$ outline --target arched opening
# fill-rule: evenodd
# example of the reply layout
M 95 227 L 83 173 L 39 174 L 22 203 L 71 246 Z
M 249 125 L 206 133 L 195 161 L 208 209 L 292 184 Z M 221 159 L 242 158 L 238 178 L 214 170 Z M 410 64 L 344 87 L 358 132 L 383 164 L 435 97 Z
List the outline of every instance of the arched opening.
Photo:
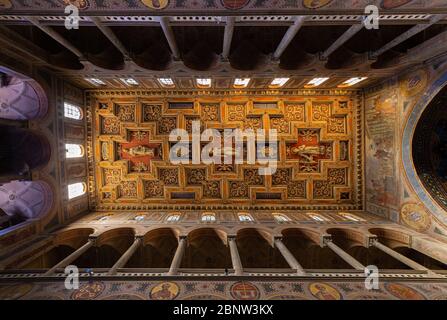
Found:
M 37 257 L 32 261 L 28 263 L 21 268 L 25 269 L 47 269 L 51 268 L 63 260 L 71 254 L 76 250 L 82 246 L 87 243 L 89 236 L 95 231 L 90 228 L 83 228 L 81 229 L 73 229 L 62 232 L 56 235 L 55 241 L 55 245 L 52 249 Z M 76 260 L 73 264 L 78 265 Z
M 47 138 L 37 133 L 30 130 L 6 125 L 2 125 L 0 128 L 0 175 L 20 175 L 24 176 L 29 174 L 31 170 L 41 167 L 46 165 L 50 159 L 51 155 L 51 148 Z
M 393 249 L 406 257 L 418 263 L 431 270 L 447 270 L 447 265 L 420 252 L 411 248 L 407 247 L 397 247 Z
M 201 217 L 201 221 L 204 222 L 214 222 L 216 221 L 216 217 L 214 213 L 210 212 L 205 212 L 207 213 L 203 213 Z
M 84 148 L 82 145 L 78 144 L 67 144 L 69 143 L 65 144 L 66 154 L 66 158 L 78 158 L 83 157 L 84 153 Z
M 212 228 L 202 228 L 204 229 L 193 230 L 188 236 L 188 245 L 186 249 L 185 255 L 182 261 L 182 268 L 216 269 L 232 268 L 231 259 L 229 248 L 223 242 L 226 235 Z
M 4 184 L 0 186 L 0 208 L 9 216 L 13 219 L 18 218 L 22 220 L 41 218 L 49 212 L 53 203 L 53 193 L 50 186 L 45 181 L 12 181 L 12 182 Z
M 168 222 L 178 222 L 180 219 L 180 214 L 176 213 L 172 214 L 168 215 L 168 216 L 166 220 Z
M 354 222 L 365 222 L 366 220 L 362 218 L 357 215 L 350 213 L 341 212 L 337 214 L 342 217 L 344 220 Z
M 320 269 L 324 270 L 335 269 L 353 269 L 348 264 L 337 255 L 328 247 L 321 247 L 319 244 L 319 233 L 308 230 L 292 228 L 290 229 L 283 230 L 283 242 L 285 245 L 294 256 L 304 269 Z
M 26 265 L 21 268 L 24 269 L 48 269 L 52 267 L 61 261 L 75 251 L 75 248 L 68 245 L 61 244 L 42 255 Z
M 253 222 L 254 220 L 252 216 L 250 214 L 246 213 L 238 213 L 238 218 L 240 222 Z
M 407 234 L 394 230 L 375 228 L 369 230 L 370 233 L 376 235 L 379 242 L 384 245 L 396 251 L 398 251 L 394 249 L 401 247 L 409 247 L 409 237 Z M 401 262 L 390 256 L 380 251 L 377 256 L 378 261 L 376 265 L 380 268 L 385 269 L 412 269 Z M 371 250 L 371 252 L 377 252 L 377 250 Z
M 83 118 L 83 113 L 81 108 L 72 104 L 65 102 L 64 105 L 64 117 L 67 118 L 75 120 L 82 120 Z
M 236 241 L 243 268 L 245 269 L 254 268 L 271 268 L 276 269 L 289 268 L 289 266 L 282 256 L 278 249 L 271 246 L 271 245 L 266 239 L 257 229 L 248 228 L 238 231 Z
M 374 265 L 381 269 L 400 269 L 405 270 L 410 268 L 386 253 L 373 246 L 366 248 L 363 244 L 365 240 L 363 234 L 350 229 L 329 229 L 328 233 L 332 235 L 332 238 L 335 243 L 358 261 L 365 266 Z
M 289 222 L 292 220 L 289 217 L 284 214 L 278 213 L 273 213 L 273 216 L 276 221 L 276 222 L 280 223 Z
M 131 268 L 162 268 L 164 269 L 169 268 L 178 245 L 178 241 L 176 235 L 172 229 L 168 228 L 162 228 L 149 231 L 143 238 L 143 242 L 140 247 L 127 263 L 126 267 Z
M 85 194 L 86 192 L 86 184 L 82 182 L 77 182 L 79 183 L 76 183 L 68 185 L 68 199 L 70 200 L 81 196 Z
M 45 92 L 37 82 L 31 79 L 0 66 L 0 75 L 1 79 L 0 88 L 0 118 L 14 120 L 29 120 L 42 118 L 47 114 L 48 108 L 48 103 Z
M 99 236 L 97 240 L 96 245 L 92 247 L 73 264 L 77 265 L 80 268 L 111 268 L 118 260 L 122 255 L 132 244 L 134 240 L 134 230 L 130 228 L 120 228 L 107 231 Z

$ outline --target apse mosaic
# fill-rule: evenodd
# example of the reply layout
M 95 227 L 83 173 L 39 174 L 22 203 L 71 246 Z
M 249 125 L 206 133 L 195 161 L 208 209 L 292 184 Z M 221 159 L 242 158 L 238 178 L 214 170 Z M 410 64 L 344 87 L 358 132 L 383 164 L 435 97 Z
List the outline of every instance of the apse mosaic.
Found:
M 66 290 L 63 282 L 39 282 L 5 283 L 0 284 L 0 300 L 130 300 L 447 300 L 447 285 L 441 282 L 393 281 L 381 280 L 377 290 L 367 290 L 363 281 L 340 281 L 326 280 L 322 281 L 308 280 L 254 281 L 183 281 L 100 281 L 93 279 L 89 281 L 81 281 L 79 288 L 74 290 Z
M 355 97 L 345 96 L 289 98 L 283 99 L 263 98 L 251 100 L 230 98 L 226 99 L 186 99 L 181 101 L 174 99 L 147 100 L 140 98 L 92 99 L 93 149 L 89 156 L 96 180 L 91 188 L 92 195 L 103 208 L 117 208 L 121 205 L 131 205 L 135 209 L 142 209 L 141 205 L 159 203 L 162 199 L 164 204 L 186 203 L 203 204 L 249 204 L 253 201 L 282 204 L 286 203 L 336 207 L 342 205 L 346 208 L 359 209 L 361 196 L 361 179 L 359 167 L 361 160 L 361 141 L 357 133 L 361 122 Z M 200 131 L 211 128 L 222 132 L 226 129 L 276 129 L 278 134 L 278 162 L 276 171 L 272 176 L 259 174 L 260 163 L 250 164 L 246 161 L 215 164 L 194 163 L 173 164 L 170 159 L 170 150 L 177 141 L 168 140 L 171 131 L 178 128 L 191 133 L 192 121 L 200 122 Z M 233 140 L 231 148 L 222 143 L 222 157 L 229 156 L 233 160 L 237 151 Z M 242 152 L 246 160 L 248 141 L 243 141 Z M 206 143 L 202 142 L 200 149 L 204 150 Z M 271 150 L 268 141 L 265 148 Z

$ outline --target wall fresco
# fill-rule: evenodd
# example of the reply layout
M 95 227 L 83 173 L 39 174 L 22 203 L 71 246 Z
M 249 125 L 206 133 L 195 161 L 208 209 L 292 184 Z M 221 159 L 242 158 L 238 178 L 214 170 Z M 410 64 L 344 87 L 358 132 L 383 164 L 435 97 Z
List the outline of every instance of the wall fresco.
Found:
M 0 283 L 0 300 L 107 300 L 111 299 L 132 300 L 260 300 L 390 300 L 447 300 L 447 283 L 433 282 L 402 281 L 398 282 L 380 280 L 379 290 L 366 290 L 363 281 L 333 281 L 329 280 L 319 281 L 313 280 L 305 281 L 301 280 L 261 281 L 244 280 L 240 281 L 215 280 L 207 281 L 122 281 L 100 281 L 91 279 L 91 281 L 81 281 L 79 289 L 75 290 L 66 290 L 63 282 L 34 282 Z
M 366 198 L 366 208 L 368 212 L 375 213 L 401 223 L 417 231 L 430 233 L 439 239 L 447 237 L 447 217 L 444 212 L 429 204 L 433 203 L 418 184 L 416 177 L 407 176 L 408 168 L 413 167 L 413 163 L 401 155 L 411 150 L 412 135 L 402 134 L 408 124 L 417 123 L 418 119 L 413 116 L 413 109 L 423 107 L 428 103 L 434 94 L 445 84 L 447 64 L 441 59 L 426 67 L 412 69 L 377 86 L 366 90 L 365 95 L 365 153 L 366 169 L 365 176 Z M 427 94 L 429 90 L 431 94 Z
M 397 115 L 398 101 L 398 90 L 396 84 L 392 84 L 390 87 L 374 95 L 367 97 L 365 101 L 365 138 L 366 176 L 365 182 L 366 186 L 366 201 L 387 208 L 396 208 L 398 204 L 397 169 L 395 160 L 397 155 L 395 135 L 396 136 Z
M 157 14 L 169 12 L 186 12 L 184 11 L 196 12 L 213 10 L 222 12 L 227 11 L 233 12 L 238 11 L 246 12 L 255 11 L 283 12 L 293 10 L 297 13 L 311 13 L 317 11 L 329 11 L 333 12 L 342 11 L 359 11 L 364 9 L 366 5 L 373 4 L 384 10 L 391 10 L 395 11 L 404 10 L 417 10 L 440 9 L 447 8 L 447 4 L 442 0 L 425 1 L 411 0 L 376 0 L 372 1 L 366 0 L 301 0 L 297 1 L 283 0 L 198 0 L 194 1 L 190 0 L 140 0 L 126 1 L 104 0 L 33 0 L 29 1 L 11 0 L 0 0 L 0 8 L 6 12 L 23 11 L 41 11 L 57 13 L 59 11 L 63 16 L 63 9 L 66 5 L 71 4 L 76 5 L 82 12 L 95 12 L 99 11 L 104 12 L 120 11 L 135 12 L 149 11 Z

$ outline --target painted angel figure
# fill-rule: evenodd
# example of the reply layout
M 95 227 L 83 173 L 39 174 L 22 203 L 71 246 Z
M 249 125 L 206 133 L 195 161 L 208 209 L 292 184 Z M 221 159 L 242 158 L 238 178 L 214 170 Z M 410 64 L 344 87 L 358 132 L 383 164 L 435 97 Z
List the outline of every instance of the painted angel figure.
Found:
M 304 161 L 310 163 L 315 163 L 314 157 L 319 155 L 323 155 L 324 153 L 324 147 L 322 146 L 313 146 L 300 145 L 300 146 L 291 148 L 291 154 L 297 155 L 306 160 Z
M 132 156 L 136 157 L 137 156 L 148 156 L 153 157 L 155 156 L 155 152 L 154 148 L 151 148 L 141 145 L 137 146 L 128 148 L 123 148 L 122 151 L 127 153 Z

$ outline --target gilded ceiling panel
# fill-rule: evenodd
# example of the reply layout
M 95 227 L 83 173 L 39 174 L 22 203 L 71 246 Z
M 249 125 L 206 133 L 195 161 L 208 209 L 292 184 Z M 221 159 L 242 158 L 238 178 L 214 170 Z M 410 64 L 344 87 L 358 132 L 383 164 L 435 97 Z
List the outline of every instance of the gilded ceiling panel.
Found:
M 126 209 L 143 210 L 152 206 L 176 206 L 180 205 L 205 206 L 273 207 L 290 206 L 298 208 L 329 209 L 361 209 L 362 198 L 361 155 L 361 114 L 356 94 L 344 96 L 326 96 L 230 97 L 158 98 L 149 98 L 134 96 L 129 98 L 103 97 L 90 99 L 89 133 L 91 146 L 89 153 L 91 169 L 90 189 L 91 202 L 96 204 L 97 209 Z M 227 129 L 276 130 L 278 134 L 277 167 L 273 175 L 262 175 L 258 169 L 263 164 L 238 163 L 234 161 L 219 164 L 191 163 L 174 164 L 170 159 L 170 150 L 176 142 L 168 139 L 173 129 L 185 129 L 191 139 L 193 121 L 199 121 L 201 131 L 212 128 L 222 133 Z M 243 142 L 243 156 L 247 155 L 248 143 Z M 202 152 L 207 142 L 201 141 L 199 147 Z M 230 159 L 235 159 L 236 150 L 232 149 Z M 189 140 L 184 146 L 192 146 Z M 187 154 L 186 161 L 192 157 Z

